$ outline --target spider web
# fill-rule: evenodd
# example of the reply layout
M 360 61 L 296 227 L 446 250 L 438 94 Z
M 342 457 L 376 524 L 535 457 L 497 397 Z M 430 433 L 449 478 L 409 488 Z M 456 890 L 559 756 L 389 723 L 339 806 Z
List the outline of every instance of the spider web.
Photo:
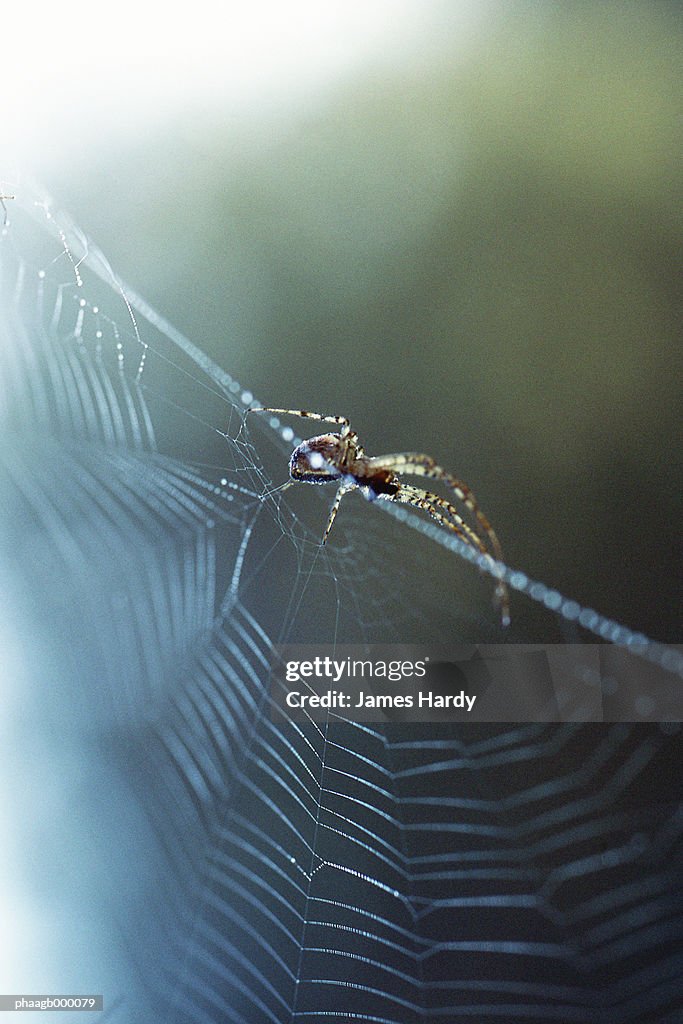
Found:
M 54 929 L 68 930 L 82 886 L 78 933 L 36 980 L 55 991 L 104 990 L 107 1021 L 221 1022 L 426 1021 L 677 1021 L 683 1004 L 680 949 L 680 802 L 672 784 L 680 758 L 680 733 L 674 724 L 464 726 L 292 722 L 272 703 L 269 676 L 275 646 L 281 644 L 500 638 L 488 577 L 476 571 L 466 546 L 416 515 L 345 498 L 332 545 L 319 547 L 330 496 L 313 488 L 280 490 L 294 430 L 274 418 L 244 417 L 255 397 L 118 281 L 103 255 L 41 195 L 22 190 L 2 238 L 2 554 L 23 680 L 24 713 L 13 717 L 15 771 L 26 771 L 20 739 L 37 736 L 48 774 L 70 767 L 59 792 L 79 799 L 71 820 L 86 837 L 70 840 L 67 859 L 78 866 L 79 883 L 63 884 L 54 834 L 31 863 L 64 897 L 54 912 Z M 681 674 L 680 656 L 508 567 L 499 567 L 514 592 L 545 607 L 551 628 L 578 639 L 581 627 Z M 434 575 L 433 595 L 418 604 L 410 599 L 410 581 L 425 571 Z

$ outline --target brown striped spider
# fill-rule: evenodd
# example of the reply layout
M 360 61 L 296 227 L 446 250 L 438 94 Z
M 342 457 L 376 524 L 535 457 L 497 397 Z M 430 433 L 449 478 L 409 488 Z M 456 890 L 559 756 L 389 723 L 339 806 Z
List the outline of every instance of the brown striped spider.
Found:
M 478 554 L 503 562 L 502 549 L 495 533 L 468 486 L 441 468 L 429 455 L 409 452 L 370 457 L 366 456 L 358 437 L 345 417 L 321 414 L 300 410 L 265 408 L 250 408 L 247 412 L 267 412 L 300 417 L 339 425 L 339 432 L 322 434 L 303 442 L 294 449 L 289 462 L 290 481 L 317 484 L 340 481 L 322 540 L 325 545 L 335 520 L 342 497 L 357 488 L 368 501 L 384 500 L 411 505 L 425 511 L 440 525 L 452 531 Z M 472 514 L 489 543 L 488 548 L 482 536 L 464 521 L 453 504 L 432 492 L 405 483 L 398 478 L 403 475 L 421 476 L 443 481 Z M 508 588 L 500 579 L 495 588 L 495 599 L 500 609 L 502 624 L 507 627 L 510 621 Z

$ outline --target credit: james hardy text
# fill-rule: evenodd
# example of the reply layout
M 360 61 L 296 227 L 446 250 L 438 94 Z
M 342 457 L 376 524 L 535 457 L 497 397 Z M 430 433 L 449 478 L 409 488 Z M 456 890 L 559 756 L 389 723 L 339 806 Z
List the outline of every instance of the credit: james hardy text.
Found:
M 321 694 L 292 691 L 286 694 L 285 703 L 290 708 L 358 709 L 362 708 L 375 709 L 431 708 L 436 709 L 456 708 L 471 711 L 476 701 L 476 695 L 468 695 L 463 689 L 454 694 L 441 694 L 430 691 L 419 691 L 415 694 L 380 694 L 361 692 L 352 695 L 338 690 L 329 690 Z

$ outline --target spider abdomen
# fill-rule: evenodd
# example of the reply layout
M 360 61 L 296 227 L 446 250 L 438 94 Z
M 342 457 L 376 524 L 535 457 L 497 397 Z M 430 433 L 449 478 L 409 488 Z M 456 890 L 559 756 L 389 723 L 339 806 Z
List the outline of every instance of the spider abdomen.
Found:
M 392 497 L 397 494 L 399 487 L 398 482 L 394 473 L 388 470 L 376 470 L 355 479 L 362 486 L 368 488 L 371 493 L 367 495 L 370 501 L 381 495 Z

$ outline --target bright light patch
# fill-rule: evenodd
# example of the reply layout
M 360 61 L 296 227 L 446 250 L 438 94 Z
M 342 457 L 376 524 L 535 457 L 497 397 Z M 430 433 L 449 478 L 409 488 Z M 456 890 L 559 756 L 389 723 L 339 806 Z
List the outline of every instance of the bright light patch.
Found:
M 319 101 L 322 90 L 329 84 L 370 64 L 375 68 L 414 48 L 416 39 L 440 9 L 435 0 L 327 0 L 293 0 L 285 5 L 278 0 L 244 3 L 199 0 L 186 9 L 174 10 L 156 0 L 119 0 L 118 4 L 63 5 L 47 0 L 36 0 L 32 3 L 4 5 L 2 21 L 3 52 L 0 67 L 3 142 L 16 148 L 23 159 L 65 162 L 76 141 L 102 147 L 113 136 L 135 137 L 189 109 L 215 110 L 236 119 L 303 107 Z M 458 16 L 467 26 L 477 15 L 471 0 L 458 0 Z M 11 176 L 13 169 L 4 167 L 0 173 Z

